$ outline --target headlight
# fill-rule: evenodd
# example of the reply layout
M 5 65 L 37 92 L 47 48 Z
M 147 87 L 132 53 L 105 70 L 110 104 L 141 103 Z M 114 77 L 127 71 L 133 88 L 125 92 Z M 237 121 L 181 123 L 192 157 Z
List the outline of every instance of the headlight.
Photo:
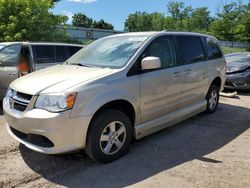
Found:
M 35 104 L 35 108 L 44 109 L 51 112 L 59 112 L 67 110 L 72 109 L 77 95 L 76 93 L 69 93 L 67 94 L 43 94 L 39 95 L 37 100 Z
M 7 98 L 13 98 L 14 92 L 15 91 L 10 88 L 8 88 L 6 95 Z

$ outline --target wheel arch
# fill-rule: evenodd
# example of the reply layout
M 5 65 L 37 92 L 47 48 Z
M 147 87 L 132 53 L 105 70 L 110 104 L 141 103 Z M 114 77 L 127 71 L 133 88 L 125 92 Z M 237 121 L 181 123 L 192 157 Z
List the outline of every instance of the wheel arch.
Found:
M 222 84 L 222 80 L 219 76 L 215 78 L 214 79 L 211 83 L 210 86 L 212 85 L 216 85 L 217 86 L 221 89 Z
M 209 84 L 207 89 L 206 94 L 208 93 L 209 89 L 211 86 L 211 85 L 215 85 L 219 87 L 219 88 L 221 92 L 222 84 L 222 80 L 220 76 L 219 76 L 215 77 L 215 78 L 211 80 L 210 84 Z
M 85 143 L 87 144 L 88 137 L 90 129 L 91 129 L 91 124 L 92 126 L 93 122 L 98 115 L 99 114 L 105 110 L 108 109 L 114 109 L 119 110 L 125 113 L 129 118 L 131 122 L 132 126 L 133 129 L 135 124 L 136 118 L 136 112 L 135 108 L 132 103 L 131 104 L 128 100 L 122 99 L 118 99 L 116 100 L 115 100 L 108 102 L 104 104 L 95 112 L 90 121 L 89 124 L 88 129 L 87 127 L 86 141 Z
M 107 109 L 115 109 L 121 111 L 126 114 L 129 118 L 131 122 L 132 125 L 134 126 L 136 118 L 136 112 L 135 108 L 132 103 L 124 99 L 118 99 L 106 103 L 101 106 L 94 114 L 91 119 L 90 124 L 91 126 L 91 124 L 97 115 L 103 111 Z

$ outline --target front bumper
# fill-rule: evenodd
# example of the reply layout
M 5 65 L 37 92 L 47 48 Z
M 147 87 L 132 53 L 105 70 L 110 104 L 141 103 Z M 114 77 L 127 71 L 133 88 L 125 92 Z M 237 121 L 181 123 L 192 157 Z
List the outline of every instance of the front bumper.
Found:
M 250 88 L 250 73 L 247 75 L 243 76 L 240 74 L 232 74 L 226 75 L 226 82 L 224 87 L 227 89 L 245 90 L 249 90 Z
M 6 125 L 8 131 L 11 136 L 18 141 L 23 144 L 27 147 L 33 150 L 41 153 L 50 154 L 57 154 L 64 153 L 80 149 L 85 148 L 87 132 L 88 126 L 92 117 L 87 116 L 76 118 L 70 118 L 70 111 L 66 111 L 61 113 L 52 113 L 44 110 L 38 109 L 31 109 L 27 111 L 23 112 L 18 111 L 14 109 L 11 109 L 6 99 L 4 99 L 3 104 L 3 108 Z M 47 140 L 51 144 L 41 143 L 33 142 L 29 141 L 28 136 L 39 137 L 41 141 Z

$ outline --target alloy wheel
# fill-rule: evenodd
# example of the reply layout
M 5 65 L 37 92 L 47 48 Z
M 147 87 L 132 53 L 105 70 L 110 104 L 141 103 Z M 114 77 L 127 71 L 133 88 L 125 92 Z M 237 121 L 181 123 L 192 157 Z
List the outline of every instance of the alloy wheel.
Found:
M 218 95 L 217 90 L 216 92 L 215 90 L 211 92 L 211 95 L 209 101 L 209 107 L 212 111 L 216 106 L 218 101 Z
M 102 152 L 107 155 L 112 155 L 116 153 L 121 149 L 125 142 L 126 138 L 126 129 L 123 123 L 118 121 L 114 121 L 112 122 L 106 126 L 102 132 L 100 139 L 100 147 Z

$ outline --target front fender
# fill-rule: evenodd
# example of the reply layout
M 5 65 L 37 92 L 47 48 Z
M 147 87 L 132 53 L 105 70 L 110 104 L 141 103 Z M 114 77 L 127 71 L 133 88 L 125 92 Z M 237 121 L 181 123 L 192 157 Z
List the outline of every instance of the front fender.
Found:
M 116 90 L 117 91 L 108 92 L 95 96 L 85 107 L 81 115 L 92 115 L 99 109 L 104 105 L 110 102 L 117 100 L 125 100 L 131 103 L 135 110 L 136 112 L 138 108 L 138 97 L 131 93 L 123 90 L 124 91 L 120 91 Z
M 82 92 L 76 102 L 76 104 L 73 109 L 70 117 L 92 116 L 104 105 L 110 102 L 118 100 L 124 100 L 128 102 L 134 107 L 136 114 L 136 121 L 138 117 L 139 119 L 140 113 L 140 101 L 139 94 L 140 94 L 138 85 L 134 81 L 133 83 L 131 82 L 130 84 L 126 84 L 119 87 L 119 86 L 120 85 L 108 87 L 110 86 L 106 85 L 103 87 L 101 87 L 96 90 Z

